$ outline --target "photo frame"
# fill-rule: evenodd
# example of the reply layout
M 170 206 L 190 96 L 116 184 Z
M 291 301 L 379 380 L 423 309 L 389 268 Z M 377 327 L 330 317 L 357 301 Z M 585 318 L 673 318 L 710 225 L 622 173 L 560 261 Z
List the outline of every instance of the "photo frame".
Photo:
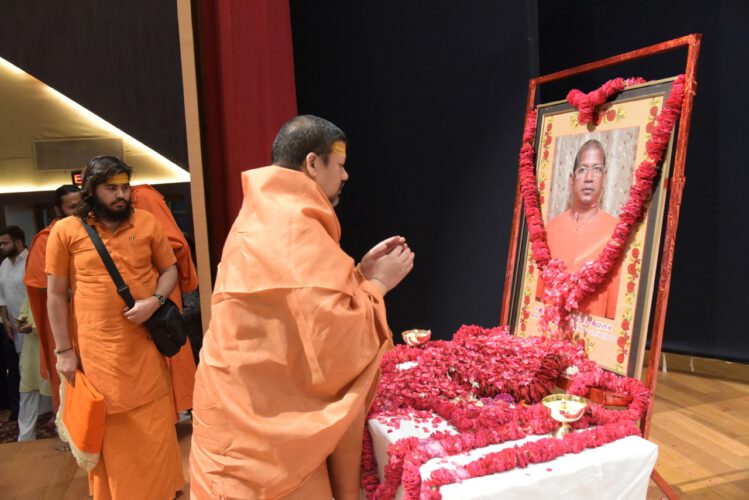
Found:
M 600 107 L 596 123 L 580 124 L 577 110 L 565 101 L 538 105 L 536 141 L 537 147 L 536 170 L 542 215 L 553 257 L 556 250 L 568 266 L 579 268 L 583 261 L 595 259 L 618 221 L 616 216 L 628 198 L 636 167 L 648 156 L 644 145 L 651 138 L 655 119 L 666 101 L 675 77 L 628 88 Z M 673 134 L 664 159 L 659 181 L 656 185 L 645 217 L 628 244 L 620 264 L 601 291 L 571 316 L 570 324 L 574 341 L 583 345 L 590 358 L 606 369 L 625 376 L 640 377 L 656 280 L 656 266 L 663 229 L 663 221 L 672 154 Z M 540 335 L 543 291 L 542 279 L 530 254 L 525 220 L 521 217 L 509 319 L 510 331 L 519 336 Z M 582 183 L 601 185 L 597 203 L 600 213 L 591 221 L 573 220 L 570 207 L 573 202 L 572 167 L 583 144 L 589 149 L 592 141 L 593 149 L 602 149 L 605 169 L 596 179 L 590 172 Z
M 687 50 L 684 77 L 684 93 L 675 141 L 672 133 L 669 149 L 673 151 L 673 161 L 669 175 L 661 175 L 661 180 L 668 183 L 668 200 L 662 200 L 666 205 L 663 235 L 659 253 L 657 270 L 649 271 L 657 274 L 657 288 L 650 294 L 655 303 L 653 308 L 649 340 L 650 344 L 645 384 L 653 395 L 656 390 L 670 286 L 677 231 L 685 179 L 684 173 L 693 105 L 697 86 L 696 75 L 702 36 L 696 32 L 685 36 L 553 73 L 530 79 L 526 106 L 526 121 L 534 114 L 537 87 L 587 73 L 680 49 Z M 521 224 L 524 219 L 521 192 L 521 178 L 517 184 L 505 278 L 503 289 L 500 324 L 509 325 L 515 297 L 514 292 L 516 287 L 520 244 Z M 654 468 L 650 476 L 669 499 L 678 498 L 674 490 Z M 639 427 L 643 437 L 648 438 L 652 416 L 652 405 L 648 405 Z

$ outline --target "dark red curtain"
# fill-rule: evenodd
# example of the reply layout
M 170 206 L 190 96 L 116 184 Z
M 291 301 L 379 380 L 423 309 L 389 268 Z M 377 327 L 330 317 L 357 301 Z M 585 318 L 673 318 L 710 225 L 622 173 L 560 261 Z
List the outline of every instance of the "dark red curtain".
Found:
M 270 164 L 271 143 L 281 125 L 297 113 L 289 5 L 287 0 L 200 0 L 197 8 L 198 69 L 200 84 L 205 185 L 213 268 L 219 261 L 226 236 L 241 206 L 242 198 L 240 175 L 242 171 Z

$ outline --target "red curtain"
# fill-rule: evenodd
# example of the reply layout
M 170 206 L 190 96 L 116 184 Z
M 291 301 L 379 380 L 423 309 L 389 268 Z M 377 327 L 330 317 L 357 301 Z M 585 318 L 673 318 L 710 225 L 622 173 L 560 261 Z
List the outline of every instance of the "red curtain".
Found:
M 270 164 L 271 144 L 280 126 L 297 113 L 289 4 L 287 0 L 200 0 L 197 25 L 199 44 L 199 68 L 205 184 L 213 269 L 220 260 L 224 241 L 242 203 L 240 172 Z

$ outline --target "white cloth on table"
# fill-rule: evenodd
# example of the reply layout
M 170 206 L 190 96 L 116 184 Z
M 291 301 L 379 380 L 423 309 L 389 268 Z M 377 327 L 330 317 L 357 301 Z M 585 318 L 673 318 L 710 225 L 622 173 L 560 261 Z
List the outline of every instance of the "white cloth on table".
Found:
M 567 454 L 550 461 L 487 476 L 469 479 L 462 482 L 442 486 L 440 491 L 444 500 L 469 499 L 473 500 L 498 498 L 523 500 L 574 499 L 646 499 L 650 474 L 657 460 L 658 450 L 656 444 L 636 436 L 630 436 L 596 448 L 585 450 L 578 454 Z M 416 423 L 410 420 L 401 420 L 398 430 L 376 420 L 368 420 L 379 476 L 382 481 L 388 445 L 406 437 L 426 438 L 436 430 L 456 431 L 442 421 L 435 430 L 430 424 Z M 445 467 L 450 463 L 466 464 L 481 456 L 528 441 L 540 439 L 547 436 L 529 436 L 522 440 L 497 444 L 445 459 L 435 458 L 424 464 L 420 470 L 421 480 L 426 480 L 434 470 Z M 395 499 L 401 498 L 403 493 L 401 486 Z

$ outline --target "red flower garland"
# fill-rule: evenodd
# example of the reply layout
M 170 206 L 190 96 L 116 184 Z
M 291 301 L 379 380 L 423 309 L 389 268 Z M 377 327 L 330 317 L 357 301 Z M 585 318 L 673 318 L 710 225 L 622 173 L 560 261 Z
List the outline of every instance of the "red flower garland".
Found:
M 568 103 L 579 110 L 578 119 L 579 123 L 586 124 L 595 121 L 597 110 L 597 106 L 607 101 L 611 96 L 620 92 L 626 88 L 633 85 L 645 83 L 643 78 L 638 77 L 626 79 L 618 78 L 608 81 L 598 89 L 586 94 L 577 89 L 573 89 L 568 93 L 567 98 Z
M 549 461 L 568 453 L 578 453 L 584 449 L 598 447 L 610 442 L 632 435 L 639 435 L 639 430 L 634 422 L 624 422 L 597 427 L 584 432 L 567 434 L 562 439 L 548 438 L 527 442 L 521 445 L 485 455 L 466 465 L 454 468 L 443 468 L 433 471 L 428 480 L 422 482 L 420 492 L 420 499 L 441 499 L 439 488 L 443 485 L 462 481 L 467 478 L 478 477 L 506 471 L 517 467 L 524 468 L 529 464 Z
M 666 103 L 656 119 L 657 124 L 646 147 L 648 158 L 639 165 L 635 172 L 635 182 L 630 191 L 629 197 L 619 215 L 619 221 L 608 243 L 596 260 L 586 263 L 580 271 L 575 273 L 567 272 L 565 263 L 558 259 L 552 259 L 548 245 L 540 207 L 539 196 L 535 171 L 535 150 L 533 144 L 536 130 L 537 110 L 531 111 L 526 122 L 520 154 L 520 188 L 525 210 L 532 256 L 540 269 L 545 284 L 544 305 L 541 326 L 547 332 L 549 322 L 556 324 L 569 338 L 570 334 L 568 326 L 569 314 L 576 310 L 582 302 L 597 290 L 618 263 L 634 230 L 642 220 L 659 171 L 658 165 L 662 160 L 672 132 L 681 111 L 684 93 L 684 75 L 679 75 L 673 83 Z M 568 102 L 579 109 L 578 121 L 586 124 L 595 118 L 595 109 L 612 95 L 643 80 L 618 78 L 605 83 L 600 89 L 587 94 L 574 90 L 567 95 Z
M 634 422 L 641 417 L 650 400 L 650 393 L 639 380 L 620 377 L 604 371 L 586 357 L 579 347 L 565 341 L 535 337 L 525 339 L 508 335 L 506 327 L 487 330 L 473 326 L 463 326 L 450 342 L 440 341 L 432 342 L 422 349 L 398 346 L 383 358 L 381 379 L 370 416 L 397 428 L 403 418 L 434 427 L 441 417 L 460 433 L 433 432 L 428 439 L 404 438 L 389 446 L 384 481 L 379 485 L 371 438 L 365 431 L 362 462 L 362 486 L 370 499 L 392 499 L 401 483 L 404 488 L 404 499 L 438 497 L 438 486 L 457 480 L 452 472 L 440 472 L 422 484 L 419 468 L 431 458 L 453 455 L 493 444 L 549 433 L 558 426 L 543 405 L 510 402 L 523 400 L 534 403 L 552 391 L 555 379 L 571 365 L 580 371 L 572 379 L 569 392 L 585 396 L 592 385 L 633 397 L 628 409 L 618 411 L 591 404 L 583 417 L 572 426 L 577 429 L 598 426 L 594 434 L 582 433 L 559 441 L 546 439 L 502 451 L 500 459 L 485 459 L 477 465 L 466 466 L 457 479 L 464 479 L 497 472 L 536 461 L 548 460 L 564 454 L 603 444 L 637 432 Z M 407 370 L 399 369 L 403 363 L 416 361 L 417 365 Z

